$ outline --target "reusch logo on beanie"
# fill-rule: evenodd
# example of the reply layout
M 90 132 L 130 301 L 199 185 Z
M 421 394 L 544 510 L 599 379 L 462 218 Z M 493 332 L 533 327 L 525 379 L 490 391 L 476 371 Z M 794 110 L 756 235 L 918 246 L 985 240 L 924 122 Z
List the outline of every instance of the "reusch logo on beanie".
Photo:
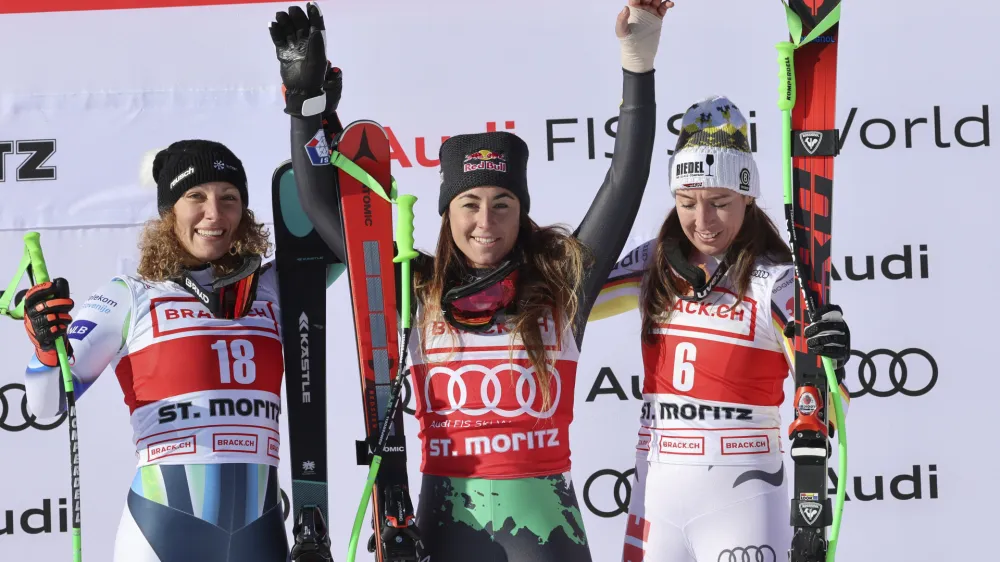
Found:
M 748 126 L 746 120 L 736 105 L 724 96 L 711 96 L 692 105 L 684 115 L 674 154 L 670 159 L 669 168 L 670 188 L 672 194 L 681 189 L 726 188 L 755 198 L 759 196 L 759 175 L 748 141 Z

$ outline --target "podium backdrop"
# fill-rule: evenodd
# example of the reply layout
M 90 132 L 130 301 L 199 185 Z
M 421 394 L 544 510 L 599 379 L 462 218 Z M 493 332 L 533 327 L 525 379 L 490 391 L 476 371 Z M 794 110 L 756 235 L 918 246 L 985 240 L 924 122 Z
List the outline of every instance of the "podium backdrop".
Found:
M 996 277 L 998 175 L 993 122 L 1000 86 L 992 65 L 1000 40 L 993 30 L 1000 8 L 984 0 L 957 6 L 924 0 L 844 0 L 840 35 L 837 122 L 844 146 L 836 162 L 832 300 L 844 307 L 857 355 L 848 363 L 850 474 L 838 560 L 908 562 L 982 559 L 1000 495 L 994 483 L 999 456 L 989 435 L 997 366 L 987 356 L 997 313 L 986 283 Z M 19 261 L 24 231 L 38 229 L 52 275 L 69 278 L 77 305 L 114 273 L 135 271 L 139 226 L 155 214 L 155 191 L 139 182 L 140 163 L 145 153 L 186 137 L 224 141 L 247 164 L 252 209 L 271 223 L 270 174 L 290 153 L 277 64 L 267 28 L 275 12 L 290 3 L 207 0 L 0 0 L 0 277 L 5 283 Z M 343 120 L 375 119 L 392 131 L 393 172 L 402 190 L 416 195 L 416 246 L 433 251 L 438 230 L 436 155 L 443 137 L 493 128 L 517 131 L 530 144 L 529 178 L 536 222 L 578 224 L 608 168 L 621 89 L 619 47 L 612 28 L 623 0 L 466 2 L 462 1 L 323 1 L 330 59 L 344 71 Z M 658 108 L 656 150 L 647 191 L 626 251 L 655 235 L 671 204 L 666 167 L 680 115 L 693 101 L 714 93 L 728 95 L 747 116 L 762 178 L 762 205 L 783 227 L 776 44 L 786 38 L 784 10 L 779 0 L 680 0 L 666 18 L 656 66 Z M 640 405 L 639 316 L 634 312 L 590 324 L 582 350 L 571 439 L 573 474 L 596 561 L 620 560 L 628 492 Z M 22 372 L 32 349 L 18 322 L 2 321 L 0 333 L 0 561 L 70 559 L 67 427 L 64 420 L 25 420 Z M 108 560 L 135 465 L 128 412 L 114 374 L 108 371 L 79 402 L 84 558 L 90 562 Z M 354 440 L 362 436 L 362 411 L 346 278 L 329 289 L 329 414 L 332 540 L 336 559 L 343 560 L 366 468 L 354 465 Z M 419 494 L 417 423 L 407 415 L 414 502 Z M 283 488 L 290 491 L 287 439 L 281 443 Z M 785 424 L 791 416 L 789 379 L 786 387 Z

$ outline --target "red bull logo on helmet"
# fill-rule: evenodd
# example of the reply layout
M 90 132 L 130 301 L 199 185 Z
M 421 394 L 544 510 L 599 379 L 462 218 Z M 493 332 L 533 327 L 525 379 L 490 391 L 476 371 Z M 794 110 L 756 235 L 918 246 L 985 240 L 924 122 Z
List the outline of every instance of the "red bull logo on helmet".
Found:
M 468 172 L 480 170 L 490 170 L 502 172 L 507 172 L 507 165 L 505 156 L 501 153 L 490 150 L 483 149 L 465 155 L 464 162 L 463 171 Z

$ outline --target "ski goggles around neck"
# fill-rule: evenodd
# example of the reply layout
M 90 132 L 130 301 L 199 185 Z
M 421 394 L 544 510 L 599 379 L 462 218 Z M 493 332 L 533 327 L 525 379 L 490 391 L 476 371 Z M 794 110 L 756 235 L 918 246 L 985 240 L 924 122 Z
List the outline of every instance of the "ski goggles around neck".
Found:
M 220 319 L 239 319 L 244 317 L 249 313 L 256 298 L 257 289 L 261 273 L 261 258 L 255 254 L 244 258 L 243 264 L 231 274 L 217 279 L 207 288 L 198 283 L 187 270 L 183 271 L 178 283 L 207 307 L 214 317 Z
M 515 260 L 509 260 L 487 275 L 472 282 L 448 290 L 441 299 L 441 309 L 446 320 L 454 327 L 462 330 L 480 333 L 488 331 L 494 327 L 501 313 L 509 309 L 514 302 L 516 294 L 519 262 Z

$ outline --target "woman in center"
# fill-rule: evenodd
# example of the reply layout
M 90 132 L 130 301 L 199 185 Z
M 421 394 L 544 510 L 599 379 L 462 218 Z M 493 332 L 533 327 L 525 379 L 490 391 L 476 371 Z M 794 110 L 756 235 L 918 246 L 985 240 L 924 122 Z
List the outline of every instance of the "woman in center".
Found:
M 616 31 L 622 48 L 623 93 L 611 166 L 585 217 L 573 233 L 559 226 L 538 226 L 529 215 L 531 204 L 527 179 L 528 145 L 510 131 L 455 135 L 442 144 L 439 154 L 441 178 L 438 212 L 442 218 L 435 256 L 422 254 L 413 261 L 416 314 L 408 353 L 422 448 L 422 479 L 416 519 L 425 552 L 435 562 L 454 562 L 470 560 L 524 562 L 591 561 L 589 546 L 570 473 L 570 437 L 577 363 L 590 309 L 622 250 L 640 206 L 651 164 L 656 118 L 653 63 L 663 18 L 672 1 L 634 0 L 618 16 Z M 301 149 L 321 125 L 318 117 L 292 116 L 292 162 L 302 204 L 316 230 L 346 264 L 338 201 L 329 188 L 332 166 L 311 166 Z M 574 185 L 559 185 L 557 198 L 578 192 Z

